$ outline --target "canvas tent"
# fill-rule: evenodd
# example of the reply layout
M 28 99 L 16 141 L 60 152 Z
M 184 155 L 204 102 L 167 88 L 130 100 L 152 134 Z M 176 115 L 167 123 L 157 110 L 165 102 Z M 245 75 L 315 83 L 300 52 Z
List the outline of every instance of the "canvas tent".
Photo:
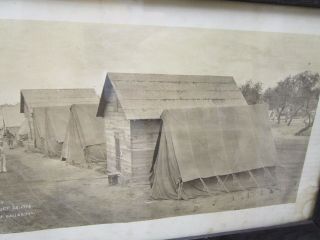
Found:
M 107 165 L 110 178 L 117 179 L 115 182 L 142 184 L 149 184 L 150 171 L 156 143 L 160 129 L 160 116 L 163 110 L 173 108 L 190 108 L 206 106 L 215 106 L 222 105 L 227 106 L 246 105 L 246 102 L 233 77 L 227 76 L 183 75 L 128 73 L 108 73 L 105 82 L 101 97 L 97 115 L 103 117 L 105 122 L 105 133 L 107 149 Z
M 96 117 L 96 112 L 99 104 L 76 104 L 71 106 L 69 120 L 63 147 L 62 155 L 62 159 L 73 165 L 85 167 L 97 167 L 97 170 L 106 171 L 106 151 L 104 131 L 104 120 Z
M 20 113 L 20 109 L 19 104 L 11 106 L 6 106 L 2 107 L 3 124 L 5 128 L 9 130 L 12 134 L 16 135 L 19 130 L 19 129 L 25 118 L 23 114 Z
M 28 136 L 29 141 L 30 139 L 29 147 L 33 148 L 37 147 L 36 142 L 36 130 L 34 126 L 34 109 L 44 107 L 69 107 L 73 104 L 91 103 L 95 103 L 98 101 L 98 97 L 96 94 L 94 89 L 88 89 L 83 89 L 25 89 L 21 90 L 20 95 L 20 112 L 25 114 L 25 116 L 28 120 L 29 129 Z M 39 127 L 44 124 L 38 121 Z
M 29 126 L 28 125 L 28 120 L 25 118 L 20 127 L 17 133 L 18 140 L 26 140 L 28 137 Z
M 38 107 L 33 109 L 33 121 L 34 119 L 33 125 L 35 129 L 35 141 L 36 147 L 44 153 L 49 156 L 56 157 L 61 155 L 61 151 L 63 143 L 68 122 L 69 113 L 70 111 L 68 106 L 57 106 L 55 107 Z
M 2 114 L 2 111 L 0 111 L 0 130 L 3 130 L 4 126 L 4 122 Z M 0 110 L 1 110 L 1 109 L 0 108 Z
M 218 191 L 227 191 L 242 190 L 254 187 L 268 186 L 274 184 L 275 174 L 274 168 L 277 164 L 277 155 L 274 142 L 269 124 L 267 108 L 263 105 L 252 105 L 248 106 L 220 107 L 165 110 L 161 116 L 162 124 L 161 133 L 157 144 L 152 171 L 152 197 L 156 199 L 185 199 L 208 194 Z

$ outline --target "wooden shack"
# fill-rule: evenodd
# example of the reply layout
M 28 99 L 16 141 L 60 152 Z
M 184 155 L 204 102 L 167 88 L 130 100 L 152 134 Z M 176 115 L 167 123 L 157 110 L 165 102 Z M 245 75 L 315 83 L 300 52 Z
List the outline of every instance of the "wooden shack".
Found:
M 98 109 L 97 116 L 104 117 L 105 123 L 105 131 L 107 151 L 107 167 L 110 178 L 114 180 L 116 175 L 116 182 L 127 183 L 135 183 L 142 184 L 149 183 L 149 177 L 156 143 L 160 129 L 160 116 L 164 109 L 186 108 L 212 106 L 219 105 L 229 106 L 240 105 L 246 105 L 246 102 L 235 82 L 233 77 L 221 76 L 177 75 L 151 74 L 123 73 L 108 73 L 105 82 Z
M 34 108 L 53 107 L 57 107 L 70 106 L 73 104 L 86 104 L 95 103 L 98 101 L 98 97 L 96 94 L 94 89 L 88 88 L 83 89 L 27 89 L 21 90 L 20 95 L 20 112 L 25 114 L 25 116 L 28 120 L 29 130 L 28 136 L 29 142 L 29 147 L 33 148 L 37 148 L 36 137 L 35 139 L 34 114 Z

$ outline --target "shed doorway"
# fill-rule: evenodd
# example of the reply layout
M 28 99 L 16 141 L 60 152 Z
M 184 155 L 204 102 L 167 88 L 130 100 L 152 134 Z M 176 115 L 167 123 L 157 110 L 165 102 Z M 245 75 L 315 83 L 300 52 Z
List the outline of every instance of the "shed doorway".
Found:
M 120 138 L 119 133 L 115 133 L 114 140 L 115 138 L 115 150 L 116 170 L 119 172 L 121 172 L 121 157 Z

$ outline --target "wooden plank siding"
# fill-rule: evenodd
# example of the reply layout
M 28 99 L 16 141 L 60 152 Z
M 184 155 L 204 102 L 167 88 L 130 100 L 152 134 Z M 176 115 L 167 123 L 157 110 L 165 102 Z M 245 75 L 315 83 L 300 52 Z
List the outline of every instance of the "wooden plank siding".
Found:
M 150 171 L 151 169 L 156 142 L 157 141 L 160 129 L 160 124 L 161 120 L 131 120 L 131 133 L 132 155 L 132 183 L 147 184 L 149 183 Z
M 124 113 L 112 88 L 107 91 L 108 98 L 105 110 L 105 131 L 106 141 L 107 163 L 107 168 L 108 174 L 113 174 L 120 173 L 120 182 L 128 182 L 130 179 L 132 174 L 131 157 L 131 151 L 130 128 L 130 122 L 125 117 Z M 119 136 L 120 152 L 120 169 L 117 169 L 116 149 L 115 142 L 115 136 Z

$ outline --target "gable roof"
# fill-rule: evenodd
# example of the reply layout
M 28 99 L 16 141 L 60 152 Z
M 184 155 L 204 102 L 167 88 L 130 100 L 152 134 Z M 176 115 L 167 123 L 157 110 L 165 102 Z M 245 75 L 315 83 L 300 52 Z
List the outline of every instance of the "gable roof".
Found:
M 20 112 L 24 114 L 25 108 L 25 104 L 32 108 L 40 107 L 61 106 L 71 106 L 72 104 L 91 103 L 97 103 L 98 99 L 94 89 L 90 88 L 85 88 L 83 89 L 25 89 L 21 90 L 20 95 L 21 100 L 20 101 Z
M 20 113 L 19 104 L 15 104 L 17 105 L 10 106 L 6 106 L 2 107 L 2 111 L 3 121 L 6 127 L 20 127 L 24 120 L 25 119 L 23 114 Z
M 110 89 L 114 90 L 127 119 L 159 119 L 161 114 L 164 109 L 180 108 L 201 107 L 220 105 L 247 105 L 243 96 L 232 77 L 226 76 L 188 75 L 149 74 L 129 73 L 108 73 L 106 77 L 105 83 L 100 100 L 97 116 L 104 116 L 104 111 L 108 101 Z

